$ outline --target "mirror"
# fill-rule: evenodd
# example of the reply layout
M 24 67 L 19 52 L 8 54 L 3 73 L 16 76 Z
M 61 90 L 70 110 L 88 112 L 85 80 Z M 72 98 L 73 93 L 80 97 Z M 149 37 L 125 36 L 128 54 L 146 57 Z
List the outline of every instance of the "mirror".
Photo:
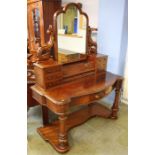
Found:
M 88 20 L 88 16 L 84 13 L 81 10 L 80 4 L 70 3 L 61 10 L 62 11 L 57 12 L 56 19 L 56 25 L 57 37 L 56 35 L 57 41 L 57 49 L 58 55 L 57 60 L 58 58 L 58 62 L 65 63 L 69 63 L 79 61 L 86 59 L 87 47 L 87 34 Z

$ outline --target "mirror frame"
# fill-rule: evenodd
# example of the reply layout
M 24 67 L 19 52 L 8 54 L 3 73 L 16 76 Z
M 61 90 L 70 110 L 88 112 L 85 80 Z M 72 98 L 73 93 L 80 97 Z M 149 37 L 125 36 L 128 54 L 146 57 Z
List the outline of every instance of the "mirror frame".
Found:
M 71 6 L 74 6 L 79 10 L 80 14 L 85 16 L 86 18 L 86 49 L 85 58 L 75 61 L 74 62 L 83 61 L 81 60 L 86 60 L 89 52 L 88 51 L 88 32 L 89 20 L 88 15 L 84 12 L 82 10 L 82 4 L 80 3 L 69 3 L 57 11 L 55 13 L 53 17 L 53 23 L 54 35 L 53 33 L 54 37 L 54 54 L 55 52 L 54 57 L 54 58 L 57 62 L 58 60 L 58 40 L 57 33 L 58 35 L 57 28 L 57 18 L 59 14 L 64 13 L 62 14 L 66 13 L 67 9 Z M 71 63 L 72 63 L 72 62 L 68 62 Z

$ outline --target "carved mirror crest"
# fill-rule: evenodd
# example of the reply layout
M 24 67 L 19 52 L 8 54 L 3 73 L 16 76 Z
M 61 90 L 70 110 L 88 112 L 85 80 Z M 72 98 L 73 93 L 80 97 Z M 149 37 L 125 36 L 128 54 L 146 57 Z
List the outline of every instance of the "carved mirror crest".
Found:
M 55 41 L 54 45 L 55 51 L 55 59 L 59 62 L 64 64 L 84 60 L 87 58 L 88 48 L 88 24 L 89 20 L 87 14 L 83 12 L 81 8 L 83 6 L 79 3 L 70 3 L 68 4 L 60 10 L 57 11 L 54 15 L 54 35 Z

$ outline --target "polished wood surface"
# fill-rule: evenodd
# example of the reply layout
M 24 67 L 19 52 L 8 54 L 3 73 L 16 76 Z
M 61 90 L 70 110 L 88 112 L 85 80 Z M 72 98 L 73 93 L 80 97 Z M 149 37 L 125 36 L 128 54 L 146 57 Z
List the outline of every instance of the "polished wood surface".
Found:
M 70 82 L 54 87 L 45 90 L 40 87 L 36 85 L 32 87 L 33 92 L 33 96 L 41 105 L 46 107 L 55 113 L 59 116 L 59 121 L 54 122 L 46 126 L 42 127 L 38 129 L 39 134 L 46 140 L 58 151 L 62 153 L 68 151 L 70 147 L 69 147 L 67 135 L 69 130 L 74 127 L 81 124 L 90 118 L 94 116 L 100 116 L 102 117 L 116 119 L 118 110 L 119 100 L 119 96 L 122 84 L 123 78 L 120 76 L 104 71 L 101 78 L 99 74 L 93 77 L 88 76 L 88 77 Z M 110 94 L 115 89 L 115 97 L 113 105 L 111 109 L 109 109 L 97 103 L 94 104 L 94 102 Z M 87 107 L 76 112 L 68 115 L 70 108 L 74 106 L 78 106 L 83 105 L 87 106 Z
M 100 116 L 105 118 L 116 119 L 118 110 L 123 77 L 114 74 L 107 71 L 108 55 L 98 54 L 97 51 L 97 45 L 91 38 L 91 32 L 97 29 L 92 29 L 87 25 L 87 46 L 86 59 L 80 61 L 64 64 L 58 61 L 57 44 L 57 31 L 57 27 L 56 23 L 57 15 L 66 10 L 68 6 L 72 5 L 77 6 L 81 13 L 86 14 L 82 12 L 80 4 L 70 3 L 59 11 L 56 12 L 53 19 L 54 26 L 53 30 L 54 34 L 53 44 L 55 51 L 55 57 L 40 61 L 36 61 L 34 64 L 35 84 L 31 87 L 32 91 L 32 95 L 35 100 L 42 106 L 43 118 L 44 126 L 38 129 L 39 134 L 46 140 L 59 152 L 63 153 L 69 150 L 70 148 L 68 140 L 68 131 L 72 128 L 76 126 L 81 124 L 86 121 L 90 118 L 96 116 Z M 96 102 L 108 95 L 113 91 L 115 91 L 115 96 L 114 101 L 112 107 L 108 109 L 108 108 Z M 50 110 L 58 115 L 58 119 L 50 124 L 49 125 L 47 111 Z M 82 106 L 85 107 L 73 113 L 69 113 L 70 109 L 76 106 Z
M 32 89 L 38 91 L 42 92 L 43 96 L 42 95 L 43 99 L 45 97 L 50 101 L 57 105 L 64 105 L 70 103 L 70 105 L 74 104 L 76 101 L 76 99 L 82 96 L 85 97 L 88 95 L 91 95 L 91 97 L 89 99 L 90 101 L 95 99 L 92 95 L 97 96 L 96 97 L 96 99 L 99 99 L 105 96 L 114 89 L 115 86 L 117 81 L 120 79 L 121 81 L 121 77 L 111 74 L 113 73 L 106 72 L 105 75 L 106 76 L 101 78 L 94 76 L 91 77 L 89 76 L 82 79 L 77 79 L 79 80 L 60 85 L 56 87 L 46 90 L 44 90 L 37 85 L 33 86 Z M 104 93 L 101 92 L 104 91 Z M 73 99 L 73 104 L 72 102 Z
M 96 72 L 98 75 L 99 71 L 106 71 L 107 57 L 106 55 L 97 54 L 96 56 L 96 54 L 90 57 L 93 57 L 89 59 L 88 60 L 75 63 L 66 64 L 64 65 L 58 62 L 51 59 L 47 61 L 41 62 L 34 65 L 35 74 L 37 75 L 36 78 L 36 82 L 40 87 L 44 89 L 48 89 L 61 84 L 73 81 L 77 79 L 78 80 L 81 78 L 88 76 L 93 76 Z M 99 73 L 102 74 L 103 74 L 103 72 Z
M 97 103 L 92 103 L 91 105 L 84 108 L 80 110 L 70 114 L 65 118 L 63 117 L 58 120 L 54 122 L 51 123 L 51 124 L 44 127 L 41 127 L 37 129 L 38 133 L 42 136 L 44 140 L 48 141 L 56 150 L 62 153 L 63 153 L 69 150 L 70 148 L 70 147 L 67 140 L 67 136 L 66 131 L 67 132 L 74 127 L 79 125 L 85 122 L 89 119 L 95 116 L 98 116 L 106 118 L 110 118 L 111 114 L 111 111 L 107 108 Z M 65 119 L 65 125 L 66 129 L 65 130 L 66 132 L 62 134 L 65 134 L 66 139 L 65 144 L 64 143 L 61 147 L 59 144 L 59 135 L 56 133 L 59 133 L 59 126 L 63 123 L 58 121 L 62 119 L 63 118 Z M 63 140 L 61 143 L 62 144 Z M 63 130 L 64 132 L 64 129 Z

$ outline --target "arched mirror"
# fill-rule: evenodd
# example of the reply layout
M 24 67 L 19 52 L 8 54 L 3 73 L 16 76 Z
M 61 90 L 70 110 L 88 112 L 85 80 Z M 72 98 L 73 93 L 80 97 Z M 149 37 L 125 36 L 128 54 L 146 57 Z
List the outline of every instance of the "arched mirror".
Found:
M 88 24 L 88 18 L 87 14 L 82 11 L 81 6 L 78 2 L 78 4 L 74 3 L 70 3 L 64 7 L 60 10 L 55 13 L 54 18 L 54 27 L 55 35 L 54 34 L 55 41 L 55 51 L 56 59 L 59 62 L 64 64 L 74 62 L 85 60 L 87 57 L 87 49 L 88 42 L 87 44 Z

